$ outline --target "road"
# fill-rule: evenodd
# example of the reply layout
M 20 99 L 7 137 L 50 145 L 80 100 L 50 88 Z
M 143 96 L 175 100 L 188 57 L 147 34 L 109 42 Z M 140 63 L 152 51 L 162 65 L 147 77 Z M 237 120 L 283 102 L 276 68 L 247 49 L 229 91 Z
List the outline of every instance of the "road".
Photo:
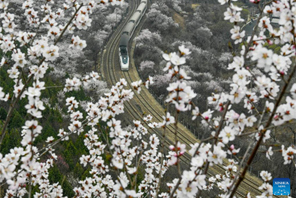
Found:
M 130 0 L 129 10 L 125 18 L 113 33 L 108 42 L 103 53 L 102 52 L 100 58 L 101 62 L 100 64 L 101 74 L 110 87 L 120 80 L 120 78 L 125 78 L 128 83 L 128 88 L 132 89 L 130 85 L 131 82 L 140 80 L 137 70 L 134 64 L 133 58 L 130 58 L 130 70 L 127 72 L 120 71 L 120 67 L 118 53 L 118 48 L 121 32 L 124 26 L 133 13 L 137 6 L 137 0 Z M 143 87 L 140 95 L 135 92 L 134 98 L 125 104 L 125 112 L 130 115 L 125 117 L 131 124 L 133 120 L 142 120 L 143 113 L 152 115 L 155 122 L 162 122 L 162 117 L 165 111 L 162 107 L 154 98 L 147 89 Z M 251 192 L 252 195 L 261 195 L 261 191 L 258 190 L 258 186 L 262 185 L 262 181 L 256 177 L 255 177 L 248 174 L 238 189 L 236 196 L 245 198 L 246 192 Z M 190 144 L 193 144 L 199 142 L 192 133 L 181 124 L 178 124 L 178 138 L 181 142 L 186 144 L 187 149 L 190 148 Z M 173 143 L 175 138 L 174 133 L 175 128 L 171 125 L 167 130 L 166 136 L 168 145 Z M 211 175 L 224 172 L 224 168 L 220 165 L 211 167 L 210 166 L 209 173 Z M 149 133 L 155 133 L 161 136 L 162 132 L 161 130 L 153 129 L 149 129 Z M 188 163 L 190 159 L 190 155 L 186 155 L 182 159 L 184 162 Z M 144 20 L 142 20 L 134 34 L 139 32 Z M 133 57 L 134 46 L 129 49 L 130 55 L 129 57 Z M 132 46 L 132 42 L 130 42 L 130 46 Z

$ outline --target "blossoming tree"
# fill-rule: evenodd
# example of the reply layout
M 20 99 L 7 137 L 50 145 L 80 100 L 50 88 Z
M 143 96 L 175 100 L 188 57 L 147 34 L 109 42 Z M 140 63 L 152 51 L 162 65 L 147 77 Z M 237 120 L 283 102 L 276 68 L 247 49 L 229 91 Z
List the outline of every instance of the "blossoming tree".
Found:
M 0 154 L 0 178 L 1 186 L 6 185 L 5 197 L 63 197 L 63 189 L 59 183 L 50 183 L 48 178 L 50 169 L 57 158 L 54 147 L 62 141 L 70 141 L 69 136 L 84 133 L 84 143 L 89 153 L 80 157 L 80 164 L 90 167 L 90 176 L 80 181 L 74 191 L 76 197 L 199 197 L 202 191 L 210 191 L 215 184 L 220 190 L 219 197 L 234 197 L 260 145 L 270 139 L 270 127 L 282 125 L 296 117 L 296 84 L 291 83 L 295 72 L 296 1 L 291 0 L 251 1 L 260 11 L 252 36 L 246 37 L 239 24 L 244 22 L 240 15 L 242 9 L 236 6 L 233 0 L 218 0 L 219 3 L 228 5 L 224 19 L 234 24 L 231 32 L 234 43 L 240 46 L 240 51 L 236 53 L 228 68 L 234 72 L 229 94 L 225 92 L 208 96 L 208 102 L 213 107 L 204 112 L 200 112 L 197 104 L 193 104 L 192 100 L 196 95 L 186 81 L 191 78 L 182 68 L 191 52 L 184 46 L 180 46 L 178 52 L 162 53 L 167 63 L 164 69 L 171 80 L 165 102 L 176 109 L 174 116 L 167 112 L 160 123 L 152 122 L 152 118 L 149 114 L 143 118 L 143 122 L 134 119 L 133 127 L 124 130 L 116 116 L 125 113 L 123 104 L 133 98 L 134 92 L 125 88 L 127 83 L 123 78 L 117 83 L 102 97 L 97 101 L 88 101 L 86 106 L 82 107 L 80 102 L 73 96 L 66 98 L 65 102 L 70 120 L 66 129 L 60 129 L 57 133 L 59 138 L 47 137 L 42 148 L 33 143 L 45 128 L 40 123 L 45 108 L 40 96 L 47 87 L 43 79 L 49 68 L 59 56 L 58 43 L 65 34 L 70 34 L 69 47 L 83 49 L 87 43 L 74 34 L 76 30 L 87 29 L 91 24 L 90 16 L 94 7 L 121 3 L 121 1 L 91 0 L 65 0 L 63 5 L 59 6 L 52 0 L 42 1 L 39 7 L 33 0 L 25 0 L 22 5 L 23 13 L 30 25 L 29 32 L 19 28 L 14 19 L 14 14 L 9 12 L 9 1 L 1 0 L 0 5 L 1 12 L 0 16 L 1 24 L 0 32 L 1 60 L 0 66 L 6 69 L 8 75 L 13 81 L 13 91 L 9 93 L 0 88 L 0 100 L 8 103 L 9 107 L 5 122 L 1 127 L 0 145 L 2 145 L 13 112 L 20 100 L 26 98 L 28 102 L 25 106 L 28 115 L 22 128 L 20 146 L 11 148 L 8 154 Z M 191 111 L 193 120 L 197 118 L 212 131 L 211 137 L 188 147 L 178 139 L 178 114 Z M 247 136 L 256 140 L 249 156 L 245 155 L 246 163 L 239 166 L 236 160 L 230 159 L 225 167 L 225 172 L 212 177 L 206 178 L 209 166 L 220 164 L 241 149 L 230 144 L 234 139 Z M 65 79 L 64 92 L 80 89 L 99 79 L 99 74 L 91 72 L 80 79 L 76 77 Z M 167 127 L 172 124 L 175 128 L 175 142 L 165 150 L 166 139 L 147 133 L 153 128 L 161 128 L 164 135 Z M 264 182 L 259 188 L 263 194 L 258 197 L 272 197 L 272 187 L 269 183 L 272 178 L 269 172 L 262 170 L 261 175 Z M 296 147 L 292 145 L 281 149 L 285 164 L 295 164 Z M 149 87 L 154 78 L 150 77 L 145 81 L 132 82 L 133 89 L 140 94 L 142 86 Z M 164 174 L 171 168 L 178 168 L 178 177 L 168 182 L 163 179 Z M 180 166 L 180 160 L 186 153 L 191 155 L 190 167 L 183 171 Z M 271 44 L 279 45 L 280 49 L 278 53 L 269 49 Z M 268 158 L 273 154 L 272 147 L 265 152 Z M 138 182 L 139 171 L 144 170 L 144 177 Z M 162 191 L 161 186 L 165 181 L 169 191 Z M 243 106 L 245 111 L 235 112 L 236 106 Z M 98 126 L 102 122 L 106 123 L 106 131 Z M 274 17 L 278 19 L 277 27 L 271 22 Z M 46 161 L 42 160 L 45 154 L 50 154 Z M 258 128 L 254 131 L 247 130 L 253 126 Z M 107 154 L 111 156 L 110 161 L 105 160 Z M 249 192 L 246 197 L 252 197 Z

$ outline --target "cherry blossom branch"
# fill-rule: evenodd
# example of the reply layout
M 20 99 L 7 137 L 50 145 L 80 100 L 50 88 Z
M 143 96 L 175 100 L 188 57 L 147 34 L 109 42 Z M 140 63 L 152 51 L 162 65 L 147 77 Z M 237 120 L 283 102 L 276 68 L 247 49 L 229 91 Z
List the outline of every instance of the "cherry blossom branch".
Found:
M 254 142 L 250 142 L 246 151 L 243 157 L 239 166 L 239 168 L 236 175 L 234 179 L 234 183 L 233 181 L 230 187 L 229 186 L 230 191 L 233 187 L 235 183 L 235 182 L 239 176 L 241 168 L 243 167 L 243 164 L 247 156 L 247 153 L 248 155 L 250 148 L 251 150 L 251 145 L 255 143 Z
M 0 148 L 1 148 L 3 140 L 6 134 L 6 129 L 11 118 L 13 112 L 16 107 L 16 105 L 25 91 L 28 86 L 29 82 L 30 83 L 34 76 L 32 73 L 25 83 L 25 85 L 19 93 L 17 97 L 10 106 L 9 110 L 8 111 L 6 119 L 4 123 L 4 125 L 1 131 Z M 72 17 L 58 38 L 55 42 L 54 45 L 56 45 L 60 40 L 64 34 L 68 27 L 72 22 L 76 16 L 76 15 L 81 8 L 82 8 L 83 4 L 80 5 L 80 6 L 73 15 Z M 41 66 L 44 61 L 45 61 L 45 57 L 43 57 L 40 61 L 38 65 L 39 66 Z
M 254 130 L 256 131 L 246 132 L 239 135 L 237 135 L 237 137 L 241 137 L 251 135 L 259 132 L 257 131 L 259 130 Z M 269 126 L 271 127 L 267 127 L 266 129 L 271 129 L 275 127 L 273 126 Z
M 211 152 L 215 151 L 214 150 L 214 145 L 217 145 L 219 135 L 221 131 L 225 121 L 226 114 L 228 111 L 228 109 L 231 103 L 229 100 L 226 104 L 223 114 L 220 121 L 218 129 L 216 131 L 211 148 Z M 205 174 L 206 175 L 208 171 L 210 162 L 208 161 L 207 161 L 203 174 Z M 199 189 L 199 192 L 198 192 L 196 197 L 200 197 L 201 192 Z
M 244 178 L 249 166 L 252 162 L 257 152 L 265 134 L 267 130 L 267 127 L 269 127 L 276 112 L 277 108 L 278 107 L 291 80 L 294 74 L 296 69 L 296 65 L 294 65 L 290 74 L 287 80 L 287 83 L 285 83 L 277 100 L 274 108 L 270 116 L 269 117 L 268 121 L 265 126 L 260 132 L 262 133 L 253 150 L 242 173 L 240 175 L 237 182 L 236 183 L 233 190 L 231 191 L 230 198 L 232 198 L 234 195 L 240 184 L 244 179 Z

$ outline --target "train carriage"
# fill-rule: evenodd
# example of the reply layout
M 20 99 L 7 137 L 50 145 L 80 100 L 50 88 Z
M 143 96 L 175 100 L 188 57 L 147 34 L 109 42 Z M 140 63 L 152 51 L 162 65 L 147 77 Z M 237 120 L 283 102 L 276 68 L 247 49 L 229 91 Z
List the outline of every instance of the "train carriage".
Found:
M 132 15 L 132 18 L 131 16 L 130 21 L 135 23 L 136 25 L 137 26 L 140 21 L 142 14 L 141 12 L 137 11 Z
M 131 36 L 133 32 L 135 25 L 135 23 L 129 21 L 125 27 L 124 28 L 122 32 L 122 34 L 128 34 L 126 35 Z
M 137 11 L 141 11 L 142 15 L 145 13 L 147 7 L 147 3 L 142 2 L 139 6 L 138 5 Z
M 119 48 L 119 55 L 121 70 L 126 71 L 129 69 L 129 64 L 128 47 L 128 43 L 130 38 L 131 38 L 134 31 L 141 20 L 141 19 L 145 13 L 145 12 L 147 8 L 147 0 L 142 0 L 136 11 L 132 16 L 129 21 L 123 29 L 120 41 Z

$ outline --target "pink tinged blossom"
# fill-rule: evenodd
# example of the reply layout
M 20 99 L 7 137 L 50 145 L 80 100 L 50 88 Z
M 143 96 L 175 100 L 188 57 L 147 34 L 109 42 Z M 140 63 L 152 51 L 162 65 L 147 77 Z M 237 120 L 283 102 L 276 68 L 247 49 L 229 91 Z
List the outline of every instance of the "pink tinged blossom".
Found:
M 212 115 L 213 111 L 211 111 L 210 109 L 208 110 L 202 114 L 202 118 L 203 117 L 205 121 L 209 122 L 212 117 Z
M 232 110 L 228 111 L 226 115 L 227 121 L 228 124 L 229 122 L 229 126 L 232 127 L 237 130 L 238 129 L 243 130 L 247 122 L 245 114 L 239 114 Z M 238 130 L 237 133 L 235 134 L 238 134 Z
M 171 146 L 170 144 L 169 149 L 173 151 L 174 149 L 175 151 L 175 148 L 172 144 Z
M 182 156 L 186 151 L 186 145 L 184 144 L 179 143 L 181 142 L 177 142 L 177 146 L 174 146 L 172 145 L 169 147 L 171 151 L 169 153 L 168 160 L 169 158 L 168 163 L 168 165 L 176 165 L 178 162 L 178 158 Z
M 167 158 L 168 158 L 168 164 L 169 166 L 176 165 L 178 161 L 177 156 L 176 158 L 176 153 L 171 151 L 170 150 L 169 155 Z
M 251 3 L 258 4 L 260 1 L 261 0 L 249 0 Z
M 279 125 L 287 121 L 294 119 L 295 111 L 294 102 L 293 104 L 292 99 L 289 104 L 283 104 L 278 107 L 275 115 L 273 120 L 273 124 L 278 125 Z M 291 105 L 292 103 L 292 107 Z
M 236 149 L 234 145 L 232 144 L 227 151 L 228 154 L 231 155 L 236 155 L 240 150 L 240 148 Z

